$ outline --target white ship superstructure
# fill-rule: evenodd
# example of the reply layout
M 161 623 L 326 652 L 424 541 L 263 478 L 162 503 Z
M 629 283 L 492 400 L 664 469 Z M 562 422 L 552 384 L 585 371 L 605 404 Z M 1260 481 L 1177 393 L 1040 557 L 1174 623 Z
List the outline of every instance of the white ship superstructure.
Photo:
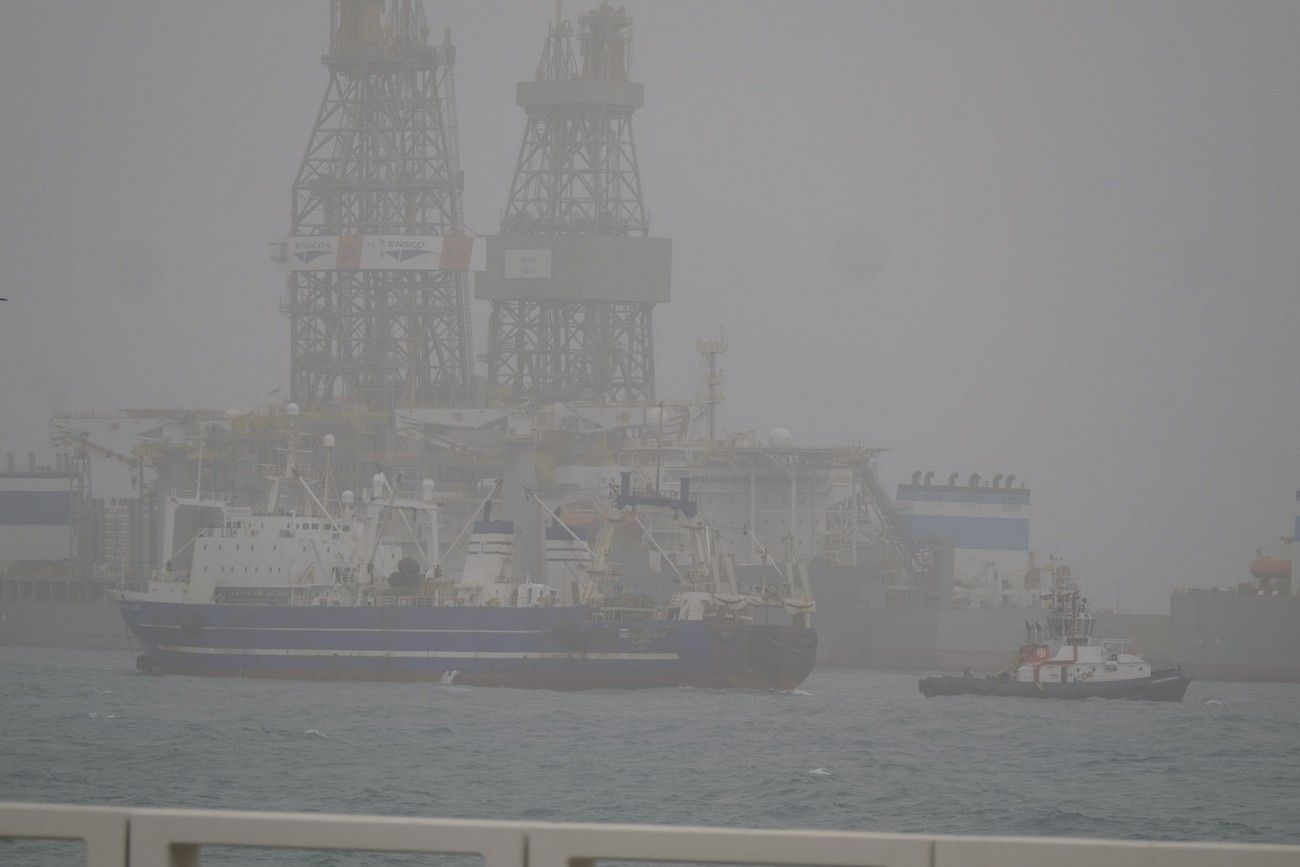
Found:
M 1015 671 L 1015 678 L 1022 683 L 1092 683 L 1142 679 L 1151 676 L 1151 666 L 1132 650 L 1130 640 L 1099 639 L 1094 636 L 1096 621 L 1088 602 L 1067 568 L 1060 568 L 1053 571 L 1053 584 L 1045 598 L 1050 604 L 1046 622 L 1027 623 L 1028 643 L 1020 650 L 1021 663 Z

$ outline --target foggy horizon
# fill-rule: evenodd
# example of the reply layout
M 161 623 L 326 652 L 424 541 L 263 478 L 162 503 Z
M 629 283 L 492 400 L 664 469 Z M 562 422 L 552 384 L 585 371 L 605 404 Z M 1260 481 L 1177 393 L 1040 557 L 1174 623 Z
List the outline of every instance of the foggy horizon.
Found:
M 1165 612 L 1173 586 L 1231 586 L 1249 577 L 1250 558 L 1290 529 L 1300 464 L 1300 403 L 1285 397 L 1284 376 L 1300 362 L 1296 339 L 1300 165 L 1296 4 L 1025 4 L 685 3 L 627 1 L 634 23 L 632 78 L 647 88 L 634 125 L 652 235 L 673 239 L 673 300 L 655 310 L 658 394 L 686 397 L 695 391 L 695 339 L 727 331 L 723 431 L 790 429 L 799 446 L 861 441 L 888 449 L 879 472 L 889 491 L 916 471 L 1015 474 L 1033 490 L 1032 549 L 1078 565 L 1099 603 L 1144 611 Z M 288 322 L 278 311 L 285 283 L 268 259 L 267 242 L 289 231 L 290 188 L 327 79 L 320 57 L 329 35 L 321 3 L 140 4 L 114 1 L 0 6 L 0 198 L 0 354 L 3 451 L 45 453 L 52 412 L 139 406 L 244 407 L 288 396 Z M 532 79 L 553 5 L 429 1 L 424 5 L 434 34 L 452 28 L 467 225 L 484 236 L 497 232 L 524 125 L 513 84 Z M 488 304 L 474 301 L 475 352 L 483 352 Z M 572 18 L 596 4 L 569 1 L 563 11 Z

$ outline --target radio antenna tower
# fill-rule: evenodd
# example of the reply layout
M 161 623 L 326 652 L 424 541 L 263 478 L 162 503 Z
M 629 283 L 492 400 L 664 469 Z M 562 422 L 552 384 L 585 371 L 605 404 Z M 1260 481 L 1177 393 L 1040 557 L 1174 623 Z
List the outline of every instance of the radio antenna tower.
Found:
M 280 254 L 289 269 L 286 311 L 291 327 L 290 398 L 307 409 L 341 401 L 383 411 L 398 405 L 460 404 L 472 396 L 472 352 L 465 264 L 447 252 L 464 248 L 462 218 L 463 175 L 460 169 L 454 97 L 454 48 L 447 30 L 441 44 L 432 44 L 421 0 L 331 0 L 330 46 L 323 60 L 330 78 L 293 188 L 292 251 Z
M 632 114 L 644 103 L 644 86 L 629 81 L 632 20 L 623 9 L 604 4 L 579 18 L 577 32 L 556 7 L 534 81 L 517 84 L 517 103 L 526 111 L 526 127 L 499 235 L 488 240 L 486 271 L 476 278 L 476 296 L 491 302 L 487 355 L 489 388 L 498 399 L 528 402 L 577 401 L 644 403 L 655 400 L 655 379 L 652 314 L 655 303 L 669 301 L 670 241 L 650 238 L 632 129 Z

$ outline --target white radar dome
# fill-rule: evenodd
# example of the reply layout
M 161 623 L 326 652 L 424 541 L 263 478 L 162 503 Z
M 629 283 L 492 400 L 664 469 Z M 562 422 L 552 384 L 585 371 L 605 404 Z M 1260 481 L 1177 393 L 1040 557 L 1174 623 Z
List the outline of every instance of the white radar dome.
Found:
M 326 434 L 323 438 L 323 444 L 325 448 L 331 448 L 335 447 L 336 440 L 333 434 Z
M 769 434 L 769 440 L 772 445 L 783 446 L 787 446 L 791 444 L 793 438 L 790 430 L 783 427 L 778 427 L 771 430 Z
M 300 412 L 300 408 L 298 404 L 293 402 L 291 402 L 285 405 L 285 413 L 290 416 L 298 416 Z
M 341 495 L 341 502 L 346 506 L 351 506 L 354 502 L 354 493 L 350 490 L 344 490 Z

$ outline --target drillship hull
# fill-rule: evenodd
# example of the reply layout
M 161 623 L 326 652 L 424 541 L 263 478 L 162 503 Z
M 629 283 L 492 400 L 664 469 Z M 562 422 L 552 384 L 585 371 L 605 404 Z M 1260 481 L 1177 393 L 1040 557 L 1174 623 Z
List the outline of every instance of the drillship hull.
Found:
M 1190 674 L 1199 679 L 1230 681 L 1300 682 L 1300 597 L 1251 595 L 1235 592 L 1198 589 L 1178 592 L 1171 597 L 1171 628 L 1175 653 Z
M 982 695 L 1006 697 L 1076 699 L 1101 698 L 1178 702 L 1182 700 L 1191 680 L 1176 669 L 1155 672 L 1149 677 L 1112 681 L 1073 683 L 1034 683 L 994 677 L 967 677 L 939 676 L 925 678 L 919 681 L 919 691 L 926 697 L 960 695 Z
M 592 610 L 579 607 L 381 607 L 194 604 L 132 601 L 121 603 L 124 620 L 146 648 L 139 667 L 155 673 L 279 678 L 454 682 L 458 684 L 563 689 L 687 686 L 788 690 L 796 688 L 810 673 L 816 654 L 816 633 L 812 628 L 758 625 L 726 620 L 605 622 L 589 619 Z

